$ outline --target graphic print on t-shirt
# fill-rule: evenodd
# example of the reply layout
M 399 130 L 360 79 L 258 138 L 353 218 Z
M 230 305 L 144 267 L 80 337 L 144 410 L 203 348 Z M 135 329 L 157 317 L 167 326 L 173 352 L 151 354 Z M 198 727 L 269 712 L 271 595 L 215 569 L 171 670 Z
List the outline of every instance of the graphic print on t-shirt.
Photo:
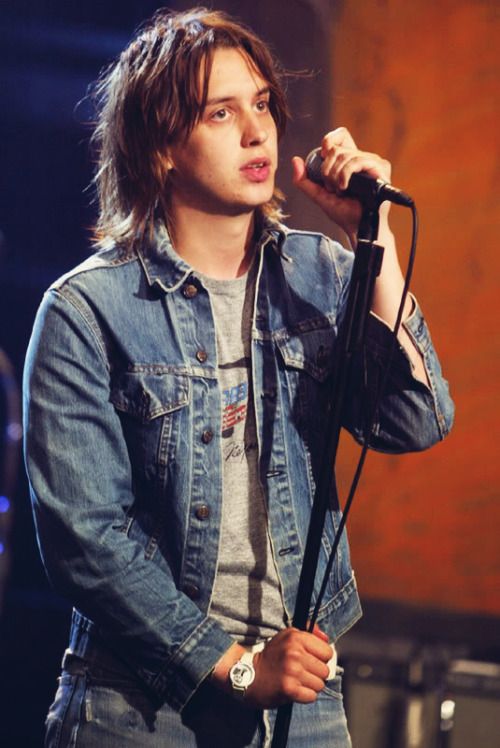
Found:
M 222 437 L 225 438 L 231 434 L 235 425 L 246 420 L 248 401 L 248 381 L 242 381 L 242 382 L 223 391 Z

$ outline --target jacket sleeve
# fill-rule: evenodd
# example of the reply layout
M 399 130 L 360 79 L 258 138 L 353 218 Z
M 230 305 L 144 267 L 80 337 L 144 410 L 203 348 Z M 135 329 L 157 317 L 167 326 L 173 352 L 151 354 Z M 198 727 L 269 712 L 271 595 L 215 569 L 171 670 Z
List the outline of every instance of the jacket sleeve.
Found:
M 453 424 L 454 408 L 447 381 L 443 378 L 440 363 L 433 345 L 428 327 L 418 304 L 414 298 L 414 309 L 403 325 L 423 359 L 430 387 L 413 377 L 411 362 L 399 342 L 393 347 L 393 333 L 385 323 L 373 313 L 368 316 L 363 349 L 353 355 L 343 414 L 343 423 L 358 442 L 364 443 L 367 424 L 378 402 L 369 442 L 370 447 L 378 451 L 393 453 L 399 453 L 424 450 L 441 440 L 447 435 Z M 349 283 L 353 262 L 353 253 L 345 250 L 335 242 L 329 242 L 329 248 L 341 290 L 338 300 L 337 314 L 340 321 L 344 317 L 349 289 Z M 378 399 L 381 381 L 385 381 L 380 399 Z
M 118 415 L 110 401 L 110 374 L 105 354 L 90 321 L 75 302 L 52 289 L 46 295 L 37 316 L 26 360 L 24 379 L 25 458 L 40 549 L 46 570 L 54 586 L 100 629 L 114 633 L 113 644 L 119 654 L 158 697 L 181 709 L 233 641 L 217 623 L 204 615 L 192 601 L 177 589 L 173 577 L 146 558 L 142 547 L 123 532 L 125 508 L 133 503 L 133 488 L 130 462 Z
M 448 383 L 443 377 L 440 364 L 433 346 L 429 331 L 416 301 L 413 313 L 403 324 L 423 358 L 430 387 L 413 376 L 411 363 L 404 349 L 397 342 L 391 359 L 393 333 L 384 322 L 372 314 L 368 321 L 364 350 L 354 358 L 351 376 L 351 393 L 346 414 L 346 426 L 360 443 L 364 443 L 366 422 L 375 409 L 381 382 L 385 379 L 369 442 L 371 448 L 381 452 L 399 453 L 425 450 L 446 437 L 453 424 L 454 406 L 449 393 Z

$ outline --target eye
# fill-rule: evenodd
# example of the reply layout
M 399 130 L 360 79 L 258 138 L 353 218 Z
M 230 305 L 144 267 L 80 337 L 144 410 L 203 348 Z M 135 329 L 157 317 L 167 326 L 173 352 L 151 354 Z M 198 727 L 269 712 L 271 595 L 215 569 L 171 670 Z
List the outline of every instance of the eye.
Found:
M 224 108 L 222 108 L 217 110 L 210 115 L 210 118 L 217 121 L 222 121 L 226 119 L 229 115 L 228 110 Z
M 256 107 L 259 112 L 265 112 L 269 111 L 269 105 L 270 103 L 268 99 L 261 99 L 256 103 Z

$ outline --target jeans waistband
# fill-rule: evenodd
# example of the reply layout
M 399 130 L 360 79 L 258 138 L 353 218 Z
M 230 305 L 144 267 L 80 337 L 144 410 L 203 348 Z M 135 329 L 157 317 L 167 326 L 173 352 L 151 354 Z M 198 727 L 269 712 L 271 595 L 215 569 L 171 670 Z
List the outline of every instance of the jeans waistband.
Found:
M 85 662 L 81 666 L 91 668 L 97 666 L 110 669 L 116 672 L 121 672 L 125 675 L 130 674 L 130 670 L 105 642 L 101 640 L 94 624 L 74 609 L 72 617 L 72 623 L 69 643 L 63 657 L 62 667 L 68 669 L 69 662 L 74 670 L 77 665 L 76 658 Z

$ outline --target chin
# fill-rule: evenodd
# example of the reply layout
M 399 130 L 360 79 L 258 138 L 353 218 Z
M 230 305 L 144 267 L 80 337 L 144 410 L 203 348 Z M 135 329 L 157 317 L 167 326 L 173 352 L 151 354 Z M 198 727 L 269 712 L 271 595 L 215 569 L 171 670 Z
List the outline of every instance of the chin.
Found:
M 249 198 L 249 202 L 255 207 L 259 207 L 265 204 L 271 200 L 274 194 L 274 184 L 270 185 L 259 185 L 260 189 L 256 190 L 254 194 Z

